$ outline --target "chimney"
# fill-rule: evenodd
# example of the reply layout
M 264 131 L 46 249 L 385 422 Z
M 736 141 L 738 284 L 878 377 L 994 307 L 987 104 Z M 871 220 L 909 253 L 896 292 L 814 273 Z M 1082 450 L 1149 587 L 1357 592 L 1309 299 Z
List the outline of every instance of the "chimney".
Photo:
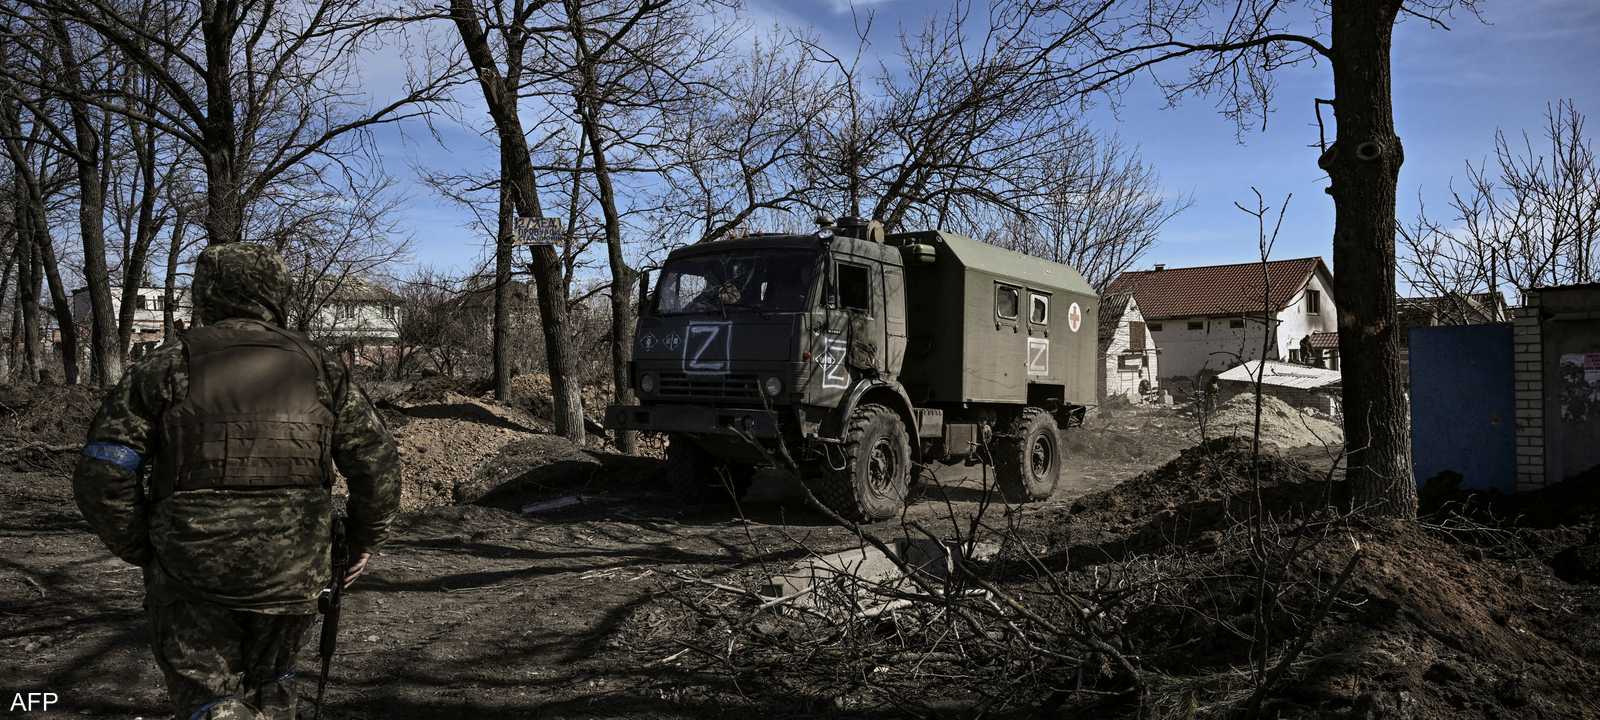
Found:
M 1154 271 L 1159 272 L 1165 270 L 1165 265 L 1162 263 L 1156 263 L 1154 266 Z

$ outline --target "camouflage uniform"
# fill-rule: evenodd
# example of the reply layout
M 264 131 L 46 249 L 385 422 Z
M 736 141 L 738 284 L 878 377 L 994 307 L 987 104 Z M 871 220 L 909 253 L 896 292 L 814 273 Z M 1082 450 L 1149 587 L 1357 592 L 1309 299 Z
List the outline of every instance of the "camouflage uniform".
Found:
M 154 458 L 162 451 L 165 412 L 186 397 L 191 386 L 185 343 L 166 343 L 135 365 L 107 396 L 91 428 L 72 481 L 76 503 L 93 530 L 117 557 L 144 568 L 147 608 L 156 658 L 164 673 L 177 718 L 294 718 L 293 661 L 316 614 L 316 598 L 330 578 L 331 499 L 327 487 L 220 487 L 152 495 Z M 348 536 L 352 557 L 378 548 L 398 510 L 400 474 L 397 449 L 369 402 L 352 382 L 348 368 L 328 354 L 312 348 L 322 366 L 314 396 L 331 412 L 328 455 L 349 483 Z M 282 259 L 264 246 L 237 243 L 207 248 L 198 259 L 192 292 L 201 318 L 207 326 L 287 337 L 283 307 L 289 281 Z

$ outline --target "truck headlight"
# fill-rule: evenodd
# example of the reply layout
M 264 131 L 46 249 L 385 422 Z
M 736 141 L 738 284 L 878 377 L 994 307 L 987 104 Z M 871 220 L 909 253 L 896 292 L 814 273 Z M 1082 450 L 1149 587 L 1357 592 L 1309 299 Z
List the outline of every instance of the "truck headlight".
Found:
M 641 376 L 639 382 L 639 389 L 645 393 L 651 393 L 655 392 L 657 385 L 657 380 L 655 374 L 647 373 Z
M 768 376 L 763 383 L 763 389 L 766 394 L 771 397 L 776 397 L 783 391 L 783 384 L 781 379 L 775 376 Z

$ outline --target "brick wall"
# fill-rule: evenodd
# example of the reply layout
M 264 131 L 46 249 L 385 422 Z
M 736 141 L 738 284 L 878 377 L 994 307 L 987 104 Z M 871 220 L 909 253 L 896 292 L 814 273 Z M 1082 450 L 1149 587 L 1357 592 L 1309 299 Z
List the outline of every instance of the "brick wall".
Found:
M 1513 327 L 1516 430 L 1516 490 L 1520 492 L 1542 488 L 1546 485 L 1544 433 L 1543 340 L 1539 316 L 1540 300 L 1538 291 L 1530 290 L 1525 294 L 1525 305 L 1517 309 Z

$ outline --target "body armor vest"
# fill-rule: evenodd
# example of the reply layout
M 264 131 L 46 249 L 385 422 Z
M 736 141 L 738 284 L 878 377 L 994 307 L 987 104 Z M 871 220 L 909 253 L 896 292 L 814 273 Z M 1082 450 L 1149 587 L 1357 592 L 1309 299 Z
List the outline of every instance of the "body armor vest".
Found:
M 269 324 L 255 322 L 253 328 L 207 326 L 193 329 L 183 337 L 189 375 L 187 396 L 162 413 L 162 442 L 152 477 L 152 488 L 158 500 L 175 492 L 216 488 L 243 489 L 329 485 L 331 478 L 331 448 L 335 416 L 319 397 L 318 387 L 324 369 L 314 349 L 303 338 Z

